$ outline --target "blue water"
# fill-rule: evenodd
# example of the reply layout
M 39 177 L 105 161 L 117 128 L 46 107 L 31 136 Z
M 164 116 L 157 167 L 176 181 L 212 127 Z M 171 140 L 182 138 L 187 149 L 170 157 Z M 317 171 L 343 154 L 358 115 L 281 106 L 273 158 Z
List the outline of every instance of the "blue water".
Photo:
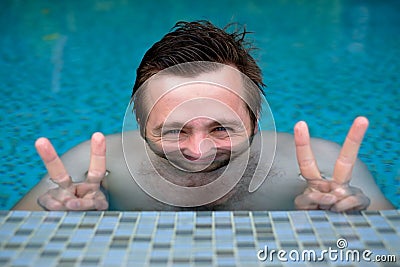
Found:
M 342 143 L 353 119 L 360 114 L 370 119 L 370 126 L 360 151 L 360 157 L 368 166 L 381 189 L 396 207 L 400 208 L 399 118 L 400 104 L 400 1 L 217 1 L 199 1 L 195 3 L 172 1 L 147 2 L 122 1 L 0 1 L 0 90 L 2 97 L 0 109 L 0 155 L 2 162 L 0 169 L 0 209 L 9 209 L 30 189 L 35 185 L 46 172 L 33 146 L 34 140 L 42 135 L 50 138 L 60 154 L 90 137 L 93 132 L 101 131 L 107 134 L 121 132 L 124 112 L 129 100 L 136 69 L 146 49 L 159 39 L 179 20 L 208 19 L 220 27 L 232 21 L 245 24 L 256 46 L 260 48 L 254 55 L 263 70 L 268 101 L 274 115 L 278 131 L 291 132 L 294 124 L 299 120 L 307 120 L 312 135 Z

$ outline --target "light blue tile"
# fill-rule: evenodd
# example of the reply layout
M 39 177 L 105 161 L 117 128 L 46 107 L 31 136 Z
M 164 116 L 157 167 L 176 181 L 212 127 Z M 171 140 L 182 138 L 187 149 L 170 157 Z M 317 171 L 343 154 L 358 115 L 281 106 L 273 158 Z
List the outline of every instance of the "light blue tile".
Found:
M 237 242 L 254 242 L 254 237 L 251 235 L 236 235 L 236 237 L 235 237 Z
M 10 249 L 4 249 L 3 247 L 1 251 L 0 249 L 0 258 L 13 258 L 17 253 L 18 255 L 18 251 Z
M 215 247 L 218 251 L 219 249 L 226 250 L 232 250 L 236 247 L 235 246 L 232 242 L 220 241 L 219 242 L 217 241 L 215 245 Z
M 58 259 L 54 258 L 39 258 L 34 262 L 34 266 L 56 266 L 58 261 Z
M 217 259 L 217 265 L 220 266 L 235 266 L 235 258 L 221 258 L 221 257 Z
M 17 258 L 14 260 L 13 261 L 13 265 L 18 266 L 25 266 L 28 264 L 26 263 L 30 263 L 34 262 L 38 255 L 37 256 L 37 252 L 31 251 L 21 251 Z
M 170 250 L 168 249 L 155 249 L 157 250 L 153 250 L 150 255 L 150 258 L 168 258 L 170 253 Z
M 215 235 L 217 236 L 221 236 L 230 235 L 228 236 L 234 235 L 235 232 L 234 232 L 232 228 L 218 228 L 216 229 L 215 230 Z
M 62 251 L 61 255 L 59 255 L 63 258 L 70 259 L 75 259 L 79 258 L 82 254 L 82 250 L 80 249 L 70 249 L 69 247 L 69 249 Z

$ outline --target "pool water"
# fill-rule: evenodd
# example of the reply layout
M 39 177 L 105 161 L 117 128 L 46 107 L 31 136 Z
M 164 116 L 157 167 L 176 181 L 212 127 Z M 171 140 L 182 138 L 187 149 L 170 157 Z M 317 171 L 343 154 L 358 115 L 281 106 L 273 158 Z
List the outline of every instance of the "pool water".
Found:
M 151 3 L 139 1 L 0 1 L 0 89 L 2 97 L 0 108 L 0 155 L 2 162 L 0 169 L 0 209 L 9 209 L 40 180 L 46 171 L 33 146 L 35 139 L 43 135 L 51 139 L 60 155 L 75 145 L 90 138 L 92 132 L 99 131 L 108 134 L 121 132 L 124 112 L 128 104 L 137 66 L 146 50 L 172 27 L 176 21 L 206 19 L 221 27 L 230 22 L 239 22 L 255 33 L 250 36 L 259 49 L 254 54 L 262 69 L 265 80 L 267 99 L 274 115 L 277 131 L 290 132 L 297 121 L 304 120 L 309 124 L 311 135 L 342 143 L 353 119 L 360 114 L 369 118 L 370 126 L 358 156 L 367 164 L 381 189 L 396 207 L 400 208 L 400 146 L 399 142 L 400 80 L 400 1 L 217 1 L 203 1 L 196 3 L 172 1 L 155 1 Z

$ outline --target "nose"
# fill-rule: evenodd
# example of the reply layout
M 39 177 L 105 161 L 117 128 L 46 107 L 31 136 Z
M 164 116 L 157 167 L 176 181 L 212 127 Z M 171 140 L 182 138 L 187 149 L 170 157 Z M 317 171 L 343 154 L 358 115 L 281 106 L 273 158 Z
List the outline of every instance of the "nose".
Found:
M 194 134 L 193 132 L 185 142 L 181 144 L 181 150 L 183 154 L 188 160 L 193 160 L 191 161 L 197 160 L 201 158 L 206 158 L 211 155 L 211 151 L 213 147 L 213 141 L 208 137 L 207 133 L 201 132 L 195 132 Z

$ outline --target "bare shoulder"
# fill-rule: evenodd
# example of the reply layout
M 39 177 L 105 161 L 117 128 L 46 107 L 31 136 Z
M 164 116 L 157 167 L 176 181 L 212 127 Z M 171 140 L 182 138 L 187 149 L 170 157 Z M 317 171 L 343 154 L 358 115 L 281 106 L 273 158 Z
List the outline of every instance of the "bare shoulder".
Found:
M 140 145 L 143 140 L 137 131 L 132 131 L 123 135 L 120 133 L 106 135 L 106 158 L 107 170 L 111 171 L 119 168 L 125 163 L 124 158 L 124 153 L 123 138 L 130 139 L 129 148 L 125 148 L 125 152 L 129 153 L 134 151 L 136 155 L 141 154 L 140 149 Z M 89 139 L 77 145 L 69 150 L 60 157 L 74 181 L 82 181 L 85 177 L 86 172 L 89 166 L 90 160 L 90 151 L 91 143 Z

